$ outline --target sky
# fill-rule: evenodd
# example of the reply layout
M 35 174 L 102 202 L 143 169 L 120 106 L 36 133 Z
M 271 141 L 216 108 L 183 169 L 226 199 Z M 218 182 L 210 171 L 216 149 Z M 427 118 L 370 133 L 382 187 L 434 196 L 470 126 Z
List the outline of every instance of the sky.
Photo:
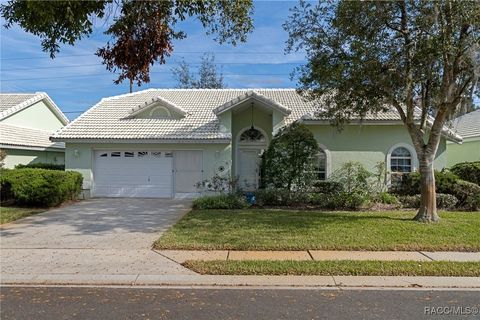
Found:
M 32 92 L 45 91 L 71 120 L 75 118 L 104 97 L 127 93 L 129 89 L 128 81 L 116 86 L 113 81 L 117 77 L 105 69 L 100 58 L 94 55 L 96 49 L 103 46 L 109 39 L 103 33 L 105 26 L 104 21 L 96 21 L 92 35 L 78 42 L 73 46 L 62 46 L 59 54 L 52 60 L 47 53 L 42 51 L 39 38 L 24 32 L 18 25 L 6 30 L 1 19 L 2 26 L 0 30 L 0 92 Z M 176 82 L 170 70 L 183 59 L 190 64 L 194 72 L 204 53 L 214 53 L 215 61 L 222 70 L 228 88 L 276 88 L 295 87 L 295 81 L 290 80 L 290 75 L 294 68 L 305 62 L 305 57 L 303 53 L 284 54 L 285 42 L 288 37 L 282 26 L 289 15 L 289 9 L 296 5 L 296 1 L 255 1 L 253 18 L 254 30 L 248 37 L 247 42 L 234 46 L 227 44 L 220 45 L 213 40 L 213 36 L 207 36 L 198 21 L 191 18 L 179 25 L 179 28 L 187 33 L 187 38 L 174 42 L 174 52 L 164 65 L 156 64 L 151 70 L 151 82 L 140 87 L 134 86 L 134 91 L 150 88 L 175 88 Z

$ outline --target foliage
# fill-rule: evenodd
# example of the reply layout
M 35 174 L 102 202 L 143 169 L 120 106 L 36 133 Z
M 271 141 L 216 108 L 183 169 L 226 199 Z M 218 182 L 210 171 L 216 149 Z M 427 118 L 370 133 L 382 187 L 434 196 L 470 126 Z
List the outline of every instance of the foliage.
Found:
M 375 201 L 384 204 L 398 204 L 399 202 L 398 197 L 393 194 L 386 192 L 380 192 L 382 193 L 378 193 L 375 197 Z
M 470 182 L 475 183 L 480 186 L 480 161 L 476 161 L 474 162 L 467 162 L 459 163 L 450 168 L 451 171 L 462 179 Z
M 447 209 L 452 209 L 456 207 L 458 200 L 454 195 L 449 194 L 437 193 L 436 198 L 438 208 Z M 415 195 L 408 195 L 397 197 L 404 208 L 416 208 L 420 205 L 421 197 L 419 193 Z
M 6 151 L 2 149 L 0 149 L 0 169 L 3 168 L 4 164 L 4 161 L 7 155 Z
M 262 163 L 261 167 L 262 175 L 262 185 L 268 188 L 272 187 L 285 190 L 303 190 L 311 187 L 316 178 L 314 173 L 316 165 L 315 159 L 319 149 L 317 143 L 309 129 L 303 124 L 298 123 L 294 123 L 282 129 L 275 135 L 262 157 Z
M 59 170 L 64 171 L 65 169 L 65 165 L 63 164 L 40 163 L 39 163 L 31 163 L 33 164 L 29 164 L 23 165 L 25 164 L 19 164 L 15 166 L 15 169 L 34 168 L 46 169 L 55 170 Z
M 26 169 L 3 170 L 0 181 L 2 192 L 2 196 L 12 199 L 19 204 L 39 206 L 55 206 L 60 204 L 65 201 L 75 199 L 81 191 L 83 179 L 81 173 L 69 171 L 65 172 L 57 170 L 38 169 L 32 168 L 24 168 Z
M 309 204 L 309 194 L 304 192 L 298 191 L 294 191 L 278 189 L 261 189 L 254 192 L 255 197 L 257 206 L 274 206 L 272 207 L 280 206 L 284 206 L 288 207 L 295 206 L 303 206 Z
M 329 180 L 321 181 L 320 179 L 319 181 L 315 181 L 313 185 L 314 189 L 314 191 L 318 193 L 329 194 L 333 194 L 338 193 L 343 191 L 343 186 L 340 182 Z
M 468 210 L 480 210 L 480 186 L 474 183 L 462 180 L 458 180 L 453 189 L 453 193 L 458 199 L 458 206 L 464 208 Z
M 478 57 L 480 38 L 480 7 L 476 1 L 354 1 L 343 0 L 312 2 L 302 1 L 292 9 L 289 19 L 283 26 L 288 33 L 287 52 L 306 51 L 307 63 L 296 69 L 299 90 L 306 98 L 321 106 L 317 115 L 340 127 L 351 119 L 365 116 L 389 110 L 395 110 L 408 131 L 417 154 L 423 180 L 424 197 L 416 218 L 420 221 L 437 221 L 438 217 L 434 203 L 433 173 L 433 162 L 439 146 L 444 125 L 461 108 L 472 105 L 474 96 L 479 96 L 480 61 Z
M 399 184 L 395 187 L 394 192 L 403 195 L 414 195 L 420 193 L 420 173 L 416 172 L 412 172 L 403 176 L 403 178 Z M 443 193 L 453 193 L 454 186 L 459 179 L 454 173 L 444 170 L 440 171 L 435 171 L 436 188 L 436 192 Z
M 222 195 L 204 196 L 198 198 L 193 201 L 193 208 L 196 209 L 240 209 L 248 207 L 248 204 L 246 200 L 243 196 L 235 194 L 220 194 Z
M 116 84 L 126 79 L 139 84 L 150 81 L 150 67 L 156 62 L 164 64 L 166 58 L 173 52 L 173 41 L 186 38 L 185 32 L 176 30 L 179 23 L 190 17 L 198 20 L 209 35 L 215 35 L 215 40 L 220 43 L 228 42 L 234 45 L 246 41 L 246 35 L 253 30 L 252 15 L 253 6 L 251 0 L 233 0 L 182 1 L 176 0 L 152 1 L 140 1 L 122 0 L 114 2 L 106 0 L 94 1 L 60 1 L 42 2 L 12 0 L 0 6 L 1 13 L 7 28 L 17 23 L 24 30 L 41 38 L 43 50 L 49 52 L 52 58 L 60 51 L 60 44 L 74 45 L 79 40 L 92 34 L 94 21 L 103 18 L 106 24 L 110 23 L 105 33 L 111 40 L 103 47 L 97 50 L 96 55 L 101 57 L 108 70 L 119 74 Z
M 370 193 L 370 183 L 369 181 L 372 175 L 360 162 L 350 161 L 344 163 L 340 168 L 332 173 L 331 180 L 336 182 L 342 185 L 345 192 L 350 193 Z
M 2 202 L 2 207 L 0 211 L 0 224 L 2 224 L 14 221 L 35 214 L 42 212 L 45 209 L 33 208 L 29 208 L 15 207 L 5 206 Z
M 196 183 L 195 187 L 201 191 L 210 191 L 218 193 L 233 193 L 235 190 L 238 183 L 238 178 L 231 178 L 230 175 L 222 176 L 216 174 L 210 179 L 206 179 L 202 181 Z
M 184 89 L 192 88 L 199 89 L 207 88 L 212 89 L 219 89 L 227 87 L 224 82 L 223 74 L 218 69 L 214 62 L 215 58 L 214 54 L 204 54 L 201 60 L 201 64 L 197 76 L 190 72 L 190 67 L 184 60 L 179 63 L 179 66 L 172 68 L 172 72 L 177 82 L 177 87 Z

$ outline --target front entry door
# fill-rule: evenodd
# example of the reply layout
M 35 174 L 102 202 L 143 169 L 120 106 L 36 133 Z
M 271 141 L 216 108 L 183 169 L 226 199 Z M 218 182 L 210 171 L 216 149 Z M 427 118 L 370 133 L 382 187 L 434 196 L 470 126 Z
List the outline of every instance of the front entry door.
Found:
M 244 191 L 253 191 L 257 189 L 259 184 L 260 161 L 260 157 L 259 155 L 261 151 L 260 149 L 239 149 L 238 173 L 239 181 L 238 181 L 240 188 Z

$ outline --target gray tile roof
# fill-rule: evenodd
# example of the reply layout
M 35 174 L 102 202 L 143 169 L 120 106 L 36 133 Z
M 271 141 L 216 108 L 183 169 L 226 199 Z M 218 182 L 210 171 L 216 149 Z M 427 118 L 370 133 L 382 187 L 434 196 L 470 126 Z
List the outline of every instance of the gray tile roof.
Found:
M 141 140 L 149 139 L 160 140 L 200 140 L 231 139 L 230 134 L 221 131 L 218 119 L 215 113 L 220 113 L 225 109 L 233 106 L 251 96 L 267 103 L 271 101 L 276 109 L 283 111 L 286 115 L 285 122 L 287 124 L 305 117 L 314 121 L 314 114 L 317 109 L 314 103 L 305 101 L 294 89 L 149 89 L 135 93 L 105 98 L 67 126 L 54 134 L 53 139 L 60 141 L 74 139 L 99 139 L 103 140 L 114 139 L 122 140 L 126 139 Z M 132 113 L 159 97 L 187 112 L 182 119 L 142 119 L 129 117 Z M 393 111 L 368 116 L 367 120 L 392 120 L 397 121 L 401 120 L 397 112 Z
M 452 130 L 464 138 L 480 137 L 480 109 L 469 113 L 455 119 L 452 124 Z
M 69 123 L 68 119 L 61 111 L 58 107 L 48 95 L 44 92 L 38 92 L 34 93 L 0 93 L 0 120 L 5 118 L 26 108 L 41 100 L 45 100 L 52 110 L 62 121 L 65 124 Z
M 48 148 L 63 149 L 65 148 L 64 143 L 58 142 L 52 142 L 48 139 L 52 133 L 50 131 L 28 128 L 10 125 L 8 124 L 0 123 L 0 145 L 8 148 L 8 146 L 17 147 L 29 147 L 45 149 Z

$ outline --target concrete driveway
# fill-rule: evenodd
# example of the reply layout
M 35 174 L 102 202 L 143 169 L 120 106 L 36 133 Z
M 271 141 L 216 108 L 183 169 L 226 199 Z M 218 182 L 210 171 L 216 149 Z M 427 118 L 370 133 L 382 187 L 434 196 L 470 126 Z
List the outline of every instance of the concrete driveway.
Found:
M 187 200 L 174 200 L 122 198 L 124 199 L 90 199 L 24 219 L 1 227 L 0 243 L 1 247 L 1 277 L 6 275 L 69 274 L 98 275 L 125 274 L 193 274 L 188 269 L 151 250 L 152 243 L 189 210 L 191 202 Z

